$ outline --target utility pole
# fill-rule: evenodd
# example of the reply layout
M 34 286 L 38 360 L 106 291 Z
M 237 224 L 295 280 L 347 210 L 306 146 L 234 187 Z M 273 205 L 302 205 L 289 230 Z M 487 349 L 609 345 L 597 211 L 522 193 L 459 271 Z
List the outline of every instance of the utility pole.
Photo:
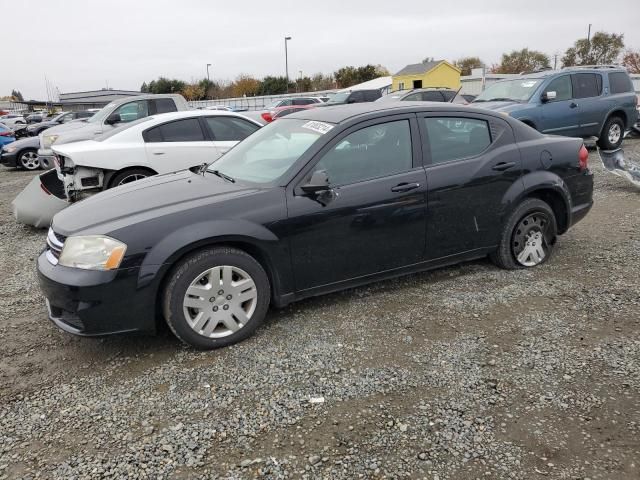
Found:
M 558 53 L 555 53 L 554 56 L 554 70 L 557 70 L 557 65 Z
M 213 64 L 207 63 L 206 65 L 207 77 L 208 83 L 210 83 L 209 67 Z
M 287 42 L 293 38 L 290 36 L 286 36 L 284 37 L 285 49 L 285 70 L 286 76 L 287 94 L 289 91 L 289 84 L 288 65 L 288 57 Z

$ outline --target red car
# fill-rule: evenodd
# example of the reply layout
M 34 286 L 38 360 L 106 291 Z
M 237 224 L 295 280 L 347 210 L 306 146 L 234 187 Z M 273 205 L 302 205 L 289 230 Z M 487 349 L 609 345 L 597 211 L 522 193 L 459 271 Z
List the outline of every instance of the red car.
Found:
M 261 116 L 267 123 L 269 123 L 277 119 L 290 114 L 296 112 L 304 110 L 315 107 L 315 104 L 309 104 L 307 105 L 292 105 L 280 107 L 262 113 Z

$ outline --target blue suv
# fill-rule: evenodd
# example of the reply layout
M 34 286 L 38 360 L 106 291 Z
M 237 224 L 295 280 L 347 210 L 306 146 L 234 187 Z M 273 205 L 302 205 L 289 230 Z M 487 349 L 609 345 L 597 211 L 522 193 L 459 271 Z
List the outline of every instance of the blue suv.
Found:
M 492 84 L 472 102 L 474 106 L 485 108 L 506 114 L 518 119 L 543 133 L 579 137 L 598 137 L 598 144 L 601 148 L 609 150 L 618 148 L 622 142 L 625 131 L 630 129 L 638 120 L 637 100 L 631 80 L 625 68 L 612 66 L 596 66 L 592 67 L 572 67 L 559 70 L 549 70 L 522 75 L 517 78 L 500 81 Z

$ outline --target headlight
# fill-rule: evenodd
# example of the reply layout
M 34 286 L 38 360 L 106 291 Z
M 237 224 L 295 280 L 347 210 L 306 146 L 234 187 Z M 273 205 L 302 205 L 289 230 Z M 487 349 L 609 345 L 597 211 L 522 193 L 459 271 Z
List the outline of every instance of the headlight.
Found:
M 4 147 L 4 152 L 11 153 L 12 153 L 18 149 L 14 146 Z
M 126 251 L 126 245 L 123 243 L 109 237 L 103 236 L 71 236 L 65 240 L 63 249 L 59 259 L 58 264 L 64 266 L 90 270 L 109 270 L 118 269 Z
M 44 147 L 47 148 L 51 146 L 57 139 L 60 136 L 56 135 L 45 135 L 44 138 Z

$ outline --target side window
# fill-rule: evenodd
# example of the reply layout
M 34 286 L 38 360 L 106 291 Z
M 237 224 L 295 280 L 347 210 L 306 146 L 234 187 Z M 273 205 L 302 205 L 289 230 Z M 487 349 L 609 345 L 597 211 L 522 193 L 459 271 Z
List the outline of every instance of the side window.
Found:
M 307 105 L 313 103 L 313 101 L 309 99 L 294 99 L 293 101 L 293 105 Z
M 191 118 L 187 119 L 179 120 L 164 124 L 158 126 L 163 142 L 187 142 L 204 141 L 205 139 L 199 122 L 197 118 Z M 152 132 L 152 129 L 146 133 Z
M 213 139 L 216 141 L 240 141 L 255 132 L 259 127 L 251 123 L 241 119 L 232 117 L 206 117 L 206 122 L 213 135 Z
M 355 91 L 350 94 L 348 102 L 351 103 L 359 103 L 364 101 L 364 96 L 362 91 Z
M 326 170 L 331 185 L 337 186 L 355 183 L 373 178 L 386 176 L 411 170 L 412 166 L 412 148 L 409 120 L 400 120 L 363 128 L 348 135 L 322 157 L 321 161 L 316 166 L 316 170 Z
M 60 123 L 67 123 L 73 120 L 73 113 L 67 113 L 69 114 L 65 114 L 60 120 Z
M 375 91 L 371 90 L 373 91 L 366 91 L 365 94 L 366 101 L 374 101 L 378 99 L 381 95 L 379 92 Z
M 156 113 L 159 114 L 163 113 L 174 112 L 178 110 L 173 99 L 169 98 L 162 98 L 160 99 L 154 99 L 153 102 L 155 103 Z
M 610 93 L 613 94 L 629 92 L 633 92 L 633 85 L 630 78 L 626 73 L 622 72 L 613 72 L 608 74 L 609 83 L 610 87 Z
M 481 153 L 490 145 L 491 140 L 488 122 L 483 120 L 458 117 L 430 117 L 422 119 L 425 123 L 428 139 L 428 148 L 431 154 L 431 162 L 435 164 L 471 157 Z
M 147 101 L 143 100 L 141 101 L 137 101 L 125 104 L 116 109 L 115 114 L 119 114 L 121 123 L 125 123 L 137 120 L 137 119 L 144 118 L 148 116 L 148 106 Z
M 409 95 L 402 99 L 404 101 L 420 101 L 422 100 L 422 96 L 421 93 L 414 93 Z
M 156 126 L 156 127 L 150 129 L 143 132 L 143 137 L 144 141 L 148 143 L 151 142 L 162 142 L 163 138 L 160 130 L 160 126 Z
M 422 100 L 424 101 L 428 101 L 443 102 L 444 98 L 440 92 L 436 91 L 424 91 L 426 92 L 422 92 Z
M 552 92 L 556 92 L 556 97 L 554 100 L 550 100 L 550 102 L 555 101 L 559 101 L 570 100 L 572 97 L 572 84 L 571 79 L 569 75 L 565 75 L 554 79 L 548 85 L 545 89 L 544 93 Z
M 571 75 L 573 90 L 573 97 L 577 99 L 580 98 L 586 98 L 599 96 L 602 89 L 602 81 L 600 75 L 592 73 L 578 73 Z

